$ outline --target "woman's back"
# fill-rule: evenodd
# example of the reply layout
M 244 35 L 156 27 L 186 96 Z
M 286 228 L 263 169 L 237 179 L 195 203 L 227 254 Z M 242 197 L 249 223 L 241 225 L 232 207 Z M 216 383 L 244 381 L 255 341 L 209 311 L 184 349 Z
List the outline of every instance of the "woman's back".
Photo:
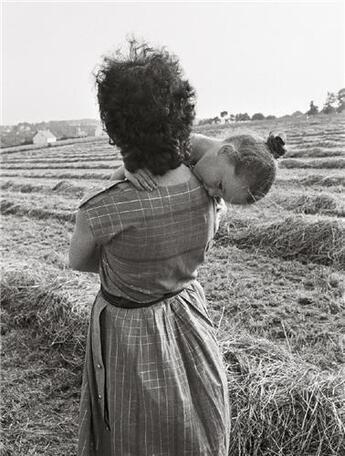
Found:
M 208 245 L 214 235 L 215 220 L 213 203 L 207 195 L 200 183 L 186 167 L 180 165 L 180 168 L 161 178 L 158 188 L 152 192 L 138 191 L 128 182 L 121 182 L 87 201 L 82 205 L 95 239 L 102 246 L 100 272 L 102 285 L 109 293 L 138 302 L 149 302 L 159 298 L 168 293 L 180 290 L 188 285 L 196 276 L 198 266 L 203 262 Z

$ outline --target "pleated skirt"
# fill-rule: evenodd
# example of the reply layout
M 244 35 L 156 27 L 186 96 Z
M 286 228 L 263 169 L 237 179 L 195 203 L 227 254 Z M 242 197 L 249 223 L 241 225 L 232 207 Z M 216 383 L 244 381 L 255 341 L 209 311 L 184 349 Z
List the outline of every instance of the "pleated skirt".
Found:
M 178 295 L 145 308 L 127 309 L 115 307 L 107 303 L 99 293 L 94 303 L 89 327 L 81 396 L 78 447 L 78 456 L 228 456 L 230 421 L 230 411 L 225 366 L 215 334 L 215 330 L 207 311 L 204 294 L 200 285 L 196 281 Z

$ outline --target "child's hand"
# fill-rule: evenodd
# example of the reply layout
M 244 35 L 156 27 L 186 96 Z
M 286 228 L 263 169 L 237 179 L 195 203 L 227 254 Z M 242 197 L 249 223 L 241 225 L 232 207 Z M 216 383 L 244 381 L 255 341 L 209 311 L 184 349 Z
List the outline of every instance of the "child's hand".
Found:
M 127 169 L 124 169 L 125 176 L 133 185 L 137 190 L 146 191 L 151 191 L 158 187 L 154 177 L 150 171 L 146 169 L 140 169 L 134 173 L 129 172 Z
M 215 232 L 217 232 L 219 228 L 219 226 L 222 220 L 226 214 L 228 209 L 226 204 L 223 198 L 215 197 L 214 199 L 215 203 L 216 213 L 215 228 Z

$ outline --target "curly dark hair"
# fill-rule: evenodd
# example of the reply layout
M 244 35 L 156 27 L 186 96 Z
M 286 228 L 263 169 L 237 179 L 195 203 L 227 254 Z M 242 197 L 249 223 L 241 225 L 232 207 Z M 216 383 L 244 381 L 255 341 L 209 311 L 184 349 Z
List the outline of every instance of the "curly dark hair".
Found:
M 194 108 L 195 96 L 194 90 L 188 81 L 182 78 L 182 72 L 178 58 L 164 49 L 155 49 L 150 47 L 145 43 L 140 44 L 135 40 L 129 40 L 129 53 L 125 57 L 119 50 L 112 56 L 105 56 L 101 65 L 94 74 L 96 82 L 100 116 L 104 127 L 109 137 L 109 144 L 119 146 L 126 167 L 131 173 L 141 168 L 146 168 L 156 175 L 162 175 L 169 170 L 176 168 L 183 162 L 188 161 L 190 149 L 190 135 L 195 114 Z
M 248 186 L 248 192 L 247 203 L 250 204 L 255 202 L 264 197 L 270 189 L 276 177 L 276 169 L 275 160 L 285 154 L 286 150 L 284 147 L 285 143 L 281 136 L 274 136 L 271 132 L 266 141 L 254 134 L 238 134 L 223 140 L 223 143 L 229 143 L 234 147 L 236 154 L 229 159 L 234 163 L 236 175 L 243 177 L 246 181 Z

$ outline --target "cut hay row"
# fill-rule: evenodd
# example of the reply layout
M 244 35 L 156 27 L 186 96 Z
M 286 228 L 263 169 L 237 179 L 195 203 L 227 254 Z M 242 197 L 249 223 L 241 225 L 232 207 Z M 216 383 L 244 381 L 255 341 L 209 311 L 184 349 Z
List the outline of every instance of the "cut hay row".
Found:
M 258 249 L 265 252 L 269 255 L 276 256 L 286 259 L 297 259 L 304 262 L 314 262 L 320 264 L 331 265 L 345 271 L 345 225 L 340 220 L 322 219 L 316 219 L 300 215 L 286 217 L 282 220 L 269 222 L 260 224 L 258 219 L 252 220 L 232 217 L 231 212 L 227 215 L 230 222 L 224 223 L 216 236 L 216 241 L 221 245 L 228 245 L 233 244 L 240 248 L 249 249 Z
M 288 131 L 287 136 L 289 140 L 289 144 L 294 144 L 298 143 L 307 144 L 318 144 L 321 142 L 326 141 L 326 142 L 330 141 L 331 143 L 336 142 L 345 141 L 345 135 L 343 130 L 342 133 L 324 133 L 314 134 L 310 137 L 300 136 L 302 135 L 297 136 Z
M 315 175 L 311 175 L 304 178 L 298 179 L 291 179 L 291 182 L 294 182 L 308 187 L 312 186 L 329 187 L 345 187 L 345 177 L 337 176 L 325 176 Z
M 305 149 L 312 149 L 316 147 L 328 150 L 332 150 L 335 147 L 339 147 L 339 142 L 337 141 L 331 140 L 327 140 L 323 139 L 323 140 L 312 141 L 308 142 L 301 142 L 291 143 L 294 144 L 294 147 L 302 147 Z M 344 144 L 345 146 L 345 142 L 344 140 Z
M 49 147 L 50 149 L 55 148 L 61 148 L 68 147 L 71 145 L 76 144 L 80 145 L 81 144 L 92 144 L 102 142 L 106 142 L 105 138 L 99 137 L 89 137 L 85 138 L 74 138 L 62 140 L 50 144 Z M 32 151 L 37 150 L 48 147 L 46 145 L 30 144 L 26 145 L 22 145 L 0 148 L 1 154 L 8 154 L 25 151 Z
M 320 193 L 315 195 L 309 194 L 280 196 L 276 197 L 273 196 L 272 200 L 286 210 L 293 211 L 297 213 L 308 214 L 315 214 L 341 217 L 345 217 L 345 200 L 342 201 L 332 195 Z
M 68 250 L 70 242 L 70 237 L 74 228 L 74 224 L 67 222 L 51 218 L 41 219 L 17 215 L 3 215 L 2 220 L 3 231 L 2 234 L 2 261 L 7 271 L 12 264 L 16 265 L 23 260 L 28 261 L 35 261 L 41 267 L 53 266 L 58 269 L 65 270 L 68 264 Z
M 345 156 L 345 148 L 343 149 L 328 150 L 317 147 L 312 147 L 314 148 L 308 149 L 299 148 L 295 150 L 289 149 L 287 155 L 286 153 L 286 158 L 324 158 L 328 157 L 337 158 L 341 158 Z
M 345 451 L 345 385 L 344 371 L 332 374 L 319 372 L 298 358 L 280 349 L 273 342 L 234 332 L 229 332 L 223 343 L 223 352 L 228 374 L 229 395 L 233 413 L 229 455 L 245 456 L 260 455 L 307 455 L 338 456 Z
M 17 172 L 10 173 L 0 173 L 0 177 L 11 178 L 20 177 L 34 179 L 65 179 L 73 179 L 78 180 L 76 179 L 95 180 L 109 180 L 111 176 L 111 172 L 107 173 L 79 173 L 81 174 L 73 173 L 75 174 L 69 173 L 55 173 L 57 174 L 47 173 L 38 174 L 34 173 L 15 173 Z
M 232 408 L 232 422 L 229 453 L 233 456 L 262 456 L 270 454 L 285 455 L 307 455 L 338 456 L 345 451 L 345 409 L 344 372 L 324 372 L 266 339 L 256 338 L 237 328 L 227 328 L 220 338 L 228 377 L 230 401 Z M 26 338 L 31 337 L 34 341 L 32 347 L 46 348 L 46 356 L 57 361 L 56 352 L 60 357 L 60 362 L 76 375 L 73 384 L 80 385 L 88 318 L 88 313 L 80 305 L 79 290 L 83 290 L 84 303 L 86 278 L 71 278 L 71 274 L 64 276 L 61 272 L 57 278 L 52 272 L 29 270 L 22 272 L 8 271 L 2 279 L 2 303 L 5 314 L 3 321 L 5 333 L 23 328 L 32 331 L 26 334 Z M 8 427 L 6 434 L 8 443 L 12 443 L 12 429 Z M 61 384 L 55 383 L 56 395 L 60 394 Z M 17 401 L 10 403 L 13 408 L 19 405 Z
M 47 209 L 38 207 L 37 208 L 14 202 L 6 199 L 2 199 L 0 203 L 0 211 L 2 215 L 11 215 L 24 216 L 32 218 L 36 218 L 40 220 L 54 219 L 60 221 L 75 223 L 75 212 L 58 210 Z
M 55 348 L 63 350 L 63 356 L 71 368 L 76 368 L 79 376 L 82 362 L 80 358 L 85 350 L 85 339 L 87 308 L 80 305 L 78 301 L 78 292 L 82 287 L 85 291 L 83 294 L 84 302 L 87 301 L 87 289 L 91 288 L 79 277 L 70 271 L 65 272 L 52 269 L 45 270 L 29 269 L 24 264 L 22 268 L 8 271 L 2 279 L 2 291 L 1 300 L 4 312 L 2 322 L 4 332 L 20 328 L 31 328 L 35 333 L 35 337 L 39 338 L 45 348 Z
M 314 160 L 308 160 L 291 159 L 287 158 L 281 160 L 279 164 L 280 168 L 289 168 L 287 169 L 296 168 L 300 168 L 313 169 L 317 168 L 324 169 L 330 169 L 332 168 L 341 169 L 345 168 L 345 159 L 343 158 L 318 159 Z
M 46 185 L 23 184 L 18 184 L 12 181 L 3 181 L 5 182 L 1 182 L 0 187 L 1 190 L 10 190 L 15 192 L 30 193 L 35 192 L 39 192 L 46 193 L 48 189 Z
M 52 185 L 36 185 L 29 183 L 16 183 L 12 181 L 6 181 L 0 184 L 0 189 L 9 191 L 13 192 L 26 193 L 42 193 L 46 195 L 57 193 L 65 194 L 77 198 L 81 198 L 87 191 L 91 191 L 95 187 L 90 183 L 89 185 L 79 186 L 67 181 L 60 181 Z M 98 187 L 102 188 L 101 186 Z
M 77 162 L 81 164 L 73 164 L 65 163 L 60 165 L 58 164 L 41 165 L 35 166 L 35 163 L 31 163 L 26 166 L 20 165 L 6 164 L 2 166 L 2 170 L 29 170 L 27 171 L 36 170 L 48 170 L 59 169 L 63 170 L 68 169 L 72 170 L 81 169 L 103 169 L 107 170 L 110 169 L 114 169 L 122 165 L 122 161 L 116 160 L 112 160 L 105 163 L 98 163 L 88 164 L 88 162 L 83 163 Z
M 33 158 L 34 157 L 42 158 L 40 157 L 48 157 L 52 156 L 61 157 L 67 156 L 75 154 L 76 155 L 85 153 L 86 154 L 90 154 L 90 156 L 97 156 L 98 154 L 111 153 L 117 152 L 117 150 L 114 146 L 110 146 L 107 142 L 103 142 L 99 144 L 83 144 L 71 143 L 70 145 L 62 147 L 40 147 L 39 149 L 18 151 L 13 151 L 10 153 L 6 153 L 0 152 L 1 160 L 25 157 Z
M 340 128 L 336 128 L 336 127 L 328 129 L 324 127 L 324 123 L 320 122 L 318 126 L 317 123 L 311 126 L 307 124 L 305 129 L 302 125 L 294 131 L 293 129 L 289 129 L 288 137 L 293 138 L 298 138 L 302 139 L 310 137 L 321 136 L 331 136 L 331 137 L 339 135 L 344 136 L 344 129 L 345 123 L 343 119 L 340 123 Z M 317 125 L 318 128 L 314 128 Z M 301 131 L 302 128 L 302 133 Z
M 66 212 L 74 212 L 77 208 L 79 199 L 78 196 L 71 193 L 69 194 L 63 195 L 58 192 L 51 192 L 49 195 L 44 193 L 38 192 L 31 193 L 25 192 L 20 192 L 4 191 L 1 196 L 3 201 L 24 207 L 28 210 L 33 209 L 41 209 Z
M 13 162 L 22 161 L 28 162 L 38 160 L 56 160 L 85 158 L 94 159 L 101 159 L 101 157 L 106 157 L 104 158 L 120 156 L 120 154 L 118 150 L 114 148 L 109 150 L 103 148 L 96 151 L 92 150 L 83 149 L 66 151 L 63 153 L 56 154 L 42 152 L 43 153 L 35 155 L 27 154 L 23 154 L 16 156 L 3 157 L 3 162 Z
M 63 157 L 52 157 L 39 159 L 37 158 L 28 158 L 30 159 L 22 158 L 17 158 L 14 160 L 4 160 L 2 164 L 11 165 L 18 165 L 37 164 L 41 165 L 42 164 L 46 164 L 57 165 L 61 163 L 66 164 L 64 163 L 69 163 L 73 164 L 74 163 L 103 162 L 107 162 L 117 160 L 120 158 L 114 155 L 104 155 L 96 157 L 86 157 L 82 155 L 67 157 L 69 156 Z

